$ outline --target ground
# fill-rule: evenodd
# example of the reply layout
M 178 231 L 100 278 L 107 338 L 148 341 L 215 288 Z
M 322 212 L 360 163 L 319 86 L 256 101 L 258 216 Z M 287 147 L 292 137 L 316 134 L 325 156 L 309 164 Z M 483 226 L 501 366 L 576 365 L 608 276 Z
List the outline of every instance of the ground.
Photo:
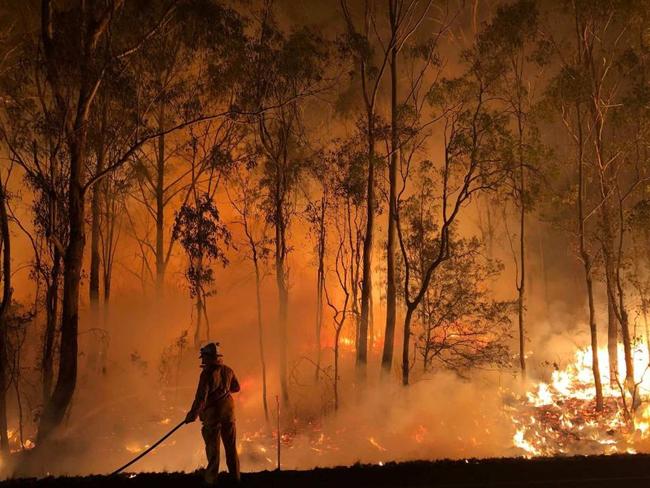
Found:
M 504 459 L 390 463 L 383 466 L 367 465 L 298 471 L 244 473 L 242 481 L 242 487 L 298 488 L 343 487 L 501 487 L 616 487 L 633 488 L 650 486 L 650 455 L 620 455 L 615 456 L 567 457 L 524 459 L 520 458 Z M 161 488 L 199 487 L 203 485 L 200 473 L 144 473 L 135 475 L 128 474 L 111 477 L 103 476 L 9 480 L 0 484 L 2 488 L 32 487 L 37 488 L 136 488 L 152 487 Z M 225 475 L 219 486 L 231 486 Z

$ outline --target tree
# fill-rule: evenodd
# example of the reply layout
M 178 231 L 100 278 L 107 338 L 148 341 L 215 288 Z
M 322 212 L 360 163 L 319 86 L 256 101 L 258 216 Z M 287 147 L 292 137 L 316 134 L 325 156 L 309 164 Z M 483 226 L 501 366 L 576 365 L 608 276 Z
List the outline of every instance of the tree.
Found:
M 229 179 L 233 182 L 233 188 L 240 198 L 234 198 L 230 191 L 226 189 L 231 204 L 239 216 L 237 222 L 243 229 L 245 237 L 244 244 L 248 249 L 247 258 L 253 263 L 255 283 L 255 293 L 257 317 L 258 340 L 262 381 L 262 398 L 265 420 L 269 422 L 269 417 L 267 397 L 267 366 L 265 356 L 263 319 L 263 309 L 261 295 L 261 284 L 263 277 L 263 269 L 271 253 L 272 240 L 268 236 L 268 222 L 263 210 L 263 195 L 259 187 L 253 179 L 252 168 L 242 170 L 238 166 Z
M 397 301 L 396 270 L 397 247 L 396 236 L 396 214 L 399 156 L 399 152 L 405 138 L 413 137 L 412 127 L 399 127 L 408 121 L 404 114 L 417 103 L 417 91 L 421 88 L 428 73 L 433 68 L 438 68 L 439 64 L 436 52 L 440 39 L 452 22 L 444 15 L 436 21 L 437 25 L 430 36 L 422 44 L 411 46 L 411 58 L 422 63 L 415 69 L 411 67 L 411 82 L 404 102 L 400 102 L 398 95 L 399 84 L 398 79 L 398 61 L 400 53 L 407 45 L 408 39 L 418 34 L 429 14 L 433 1 L 407 3 L 400 0 L 389 0 L 389 20 L 391 36 L 390 53 L 391 93 L 391 122 L 389 163 L 388 222 L 386 258 L 386 320 L 382 358 L 382 370 L 387 373 L 392 369 Z
M 359 333 L 359 298 L 361 275 L 360 276 L 364 223 L 365 178 L 366 156 L 362 141 L 362 134 L 347 139 L 334 141 L 334 148 L 325 154 L 324 160 L 327 171 L 322 174 L 323 184 L 329 191 L 328 212 L 323 214 L 323 218 L 330 222 L 333 230 L 330 234 L 330 240 L 334 238 L 332 249 L 336 249 L 329 275 L 334 275 L 334 286 L 327 287 L 327 272 L 324 278 L 324 291 L 326 302 L 331 310 L 334 328 L 334 404 L 335 410 L 339 408 L 339 381 L 340 337 L 350 315 L 355 319 L 357 337 Z
M 602 257 L 608 312 L 608 344 L 611 382 L 618 385 L 617 354 L 619 326 L 626 364 L 625 385 L 634 398 L 633 334 L 630 327 L 624 268 L 627 236 L 627 215 L 638 198 L 640 186 L 646 179 L 643 169 L 647 160 L 640 151 L 638 142 L 646 137 L 646 115 L 641 108 L 646 97 L 638 87 L 644 83 L 643 42 L 638 30 L 646 6 L 605 2 L 575 2 L 570 4 L 572 40 L 555 42 L 556 54 L 560 62 L 559 72 L 549 83 L 549 94 L 553 105 L 561 115 L 565 130 L 575 147 L 577 172 L 577 236 L 580 257 L 584 267 L 589 309 L 593 366 L 597 393 L 595 406 L 602 409 L 602 392 L 597 352 L 598 346 L 593 287 L 595 269 Z
M 334 328 L 334 383 L 333 387 L 334 395 L 334 407 L 337 411 L 339 407 L 339 360 L 340 336 L 349 313 L 350 291 L 350 287 L 355 285 L 351 280 L 349 264 L 350 258 L 349 250 L 346 245 L 347 241 L 346 237 L 347 231 L 345 228 L 338 228 L 338 246 L 334 260 L 334 271 L 339 290 L 343 295 L 343 299 L 338 303 L 328 294 L 326 283 L 324 285 L 324 292 L 328 306 L 332 309 Z
M 577 194 L 575 201 L 575 217 L 576 223 L 575 230 L 578 246 L 578 255 L 583 267 L 585 280 L 587 298 L 591 349 L 592 355 L 592 369 L 596 394 L 596 410 L 600 411 L 603 407 L 603 401 L 602 382 L 598 354 L 598 330 L 596 322 L 593 285 L 593 269 L 594 263 L 591 250 L 588 244 L 587 227 L 588 221 L 593 214 L 586 206 L 585 147 L 586 141 L 584 123 L 584 100 L 581 95 L 581 85 L 583 81 L 578 72 L 572 67 L 565 67 L 550 86 L 550 94 L 561 114 L 564 126 L 575 147 L 576 178 L 575 183 Z
M 64 218 L 59 224 L 65 227 L 66 242 L 57 241 L 55 235 L 50 235 L 61 257 L 63 292 L 61 307 L 59 361 L 58 376 L 51 394 L 47 400 L 40 423 L 37 444 L 41 445 L 61 422 L 72 398 L 77 382 L 77 343 L 79 294 L 85 243 L 85 205 L 88 192 L 100 181 L 127 163 L 141 146 L 151 139 L 176 131 L 197 121 L 186 120 L 161 132 L 145 131 L 137 122 L 113 160 L 102 170 L 89 174 L 88 167 L 90 122 L 97 109 L 97 97 L 107 76 L 140 52 L 142 47 L 176 13 L 175 4 L 165 4 L 153 18 L 139 6 L 116 0 L 100 6 L 85 4 L 58 9 L 48 0 L 41 2 L 40 37 L 38 41 L 25 44 L 24 64 L 35 69 L 23 70 L 28 82 L 19 86 L 8 105 L 11 110 L 20 107 L 21 120 L 16 127 L 3 126 L 3 135 L 12 156 L 32 178 L 41 182 L 48 181 L 48 168 L 41 165 L 39 147 L 35 152 L 22 134 L 17 134 L 15 129 L 34 127 L 36 122 L 43 120 L 47 129 L 53 134 L 55 155 L 61 158 L 61 184 L 66 188 L 65 201 L 60 203 Z M 230 114 L 229 110 L 219 114 L 200 116 L 200 120 L 223 117 Z M 132 21 L 146 27 L 133 36 Z M 144 109 L 138 115 L 145 117 L 147 104 Z M 35 57 L 35 53 L 42 53 L 42 58 Z
M 131 197 L 146 208 L 146 215 L 153 220 L 153 238 L 134 232 L 146 251 L 147 264 L 152 273 L 158 297 L 163 293 L 165 274 L 174 249 L 173 226 L 166 225 L 166 210 L 180 200 L 180 206 L 188 202 L 197 179 L 210 169 L 211 159 L 207 158 L 195 167 L 188 163 L 187 152 L 192 150 L 189 139 L 182 134 L 168 133 L 167 129 L 213 110 L 219 111 L 231 101 L 238 82 L 237 69 L 245 52 L 246 37 L 243 32 L 243 20 L 236 11 L 217 2 L 193 0 L 181 4 L 174 22 L 169 22 L 147 43 L 130 72 L 138 91 L 136 105 L 142 100 L 152 100 L 151 117 L 145 122 L 150 130 L 162 134 L 141 147 L 133 161 L 137 186 Z M 216 118 L 205 124 L 193 134 L 205 139 L 204 144 L 210 143 L 217 151 L 221 142 L 222 152 L 227 153 L 232 142 L 233 122 L 230 118 Z M 153 266 L 147 259 L 152 254 Z
M 434 361 L 443 367 L 451 369 L 462 375 L 471 369 L 485 367 L 507 367 L 510 362 L 510 352 L 508 342 L 511 336 L 509 315 L 513 307 L 511 302 L 498 301 L 490 297 L 484 282 L 498 275 L 501 270 L 499 264 L 481 257 L 482 245 L 477 239 L 457 239 L 452 246 L 457 248 L 453 258 L 443 264 L 422 303 L 421 320 L 422 331 L 416 344 L 425 371 L 432 371 Z
M 12 274 L 11 263 L 11 236 L 9 230 L 9 220 L 7 208 L 7 200 L 6 183 L 3 179 L 4 175 L 0 175 L 0 245 L 2 252 L 2 296 L 0 302 L 0 450 L 6 455 L 9 451 L 7 428 L 7 418 L 6 395 L 9 385 L 7 374 L 7 331 L 9 327 L 9 310 L 12 304 L 12 297 L 13 291 L 11 278 Z
M 363 250 L 362 283 L 360 302 L 360 312 L 356 362 L 358 374 L 364 378 L 366 374 L 368 343 L 368 335 L 372 286 L 372 256 L 376 207 L 375 182 L 375 172 L 377 163 L 376 146 L 376 126 L 377 122 L 376 107 L 379 90 L 396 39 L 392 35 L 384 51 L 377 56 L 371 38 L 376 21 L 375 2 L 365 2 L 360 28 L 355 25 L 353 14 L 347 2 L 343 0 L 341 4 L 344 19 L 347 27 L 345 42 L 358 72 L 365 115 L 362 123 L 366 135 L 367 157 L 366 222 Z
M 534 0 L 519 0 L 513 3 L 500 6 L 491 21 L 478 36 L 477 49 L 487 65 L 493 64 L 487 68 L 501 72 L 500 82 L 493 89 L 494 95 L 502 99 L 514 126 L 510 184 L 510 193 L 518 213 L 518 239 L 517 250 L 512 246 L 516 272 L 516 289 L 518 294 L 519 364 L 522 377 L 526 378 L 526 360 L 525 352 L 526 330 L 525 324 L 527 267 L 526 252 L 527 229 L 526 216 L 531 208 L 535 189 L 536 167 L 544 152 L 538 140 L 537 129 L 532 120 L 536 94 L 535 90 L 539 75 L 539 67 L 546 63 L 548 44 L 540 40 L 538 28 L 538 10 Z M 510 231 L 506 229 L 510 241 Z
M 198 350 L 201 339 L 201 324 L 204 318 L 206 322 L 206 340 L 210 341 L 210 326 L 207 313 L 206 304 L 207 298 L 213 294 L 212 286 L 215 280 L 213 270 L 210 264 L 212 260 L 218 260 L 224 267 L 229 263 L 223 248 L 230 244 L 231 236 L 227 228 L 221 223 L 219 212 L 210 193 L 204 193 L 198 196 L 194 204 L 184 204 L 176 215 L 174 229 L 174 237 L 178 239 L 184 250 L 188 259 L 188 263 L 185 274 L 188 284 L 191 298 L 195 299 L 196 313 L 196 322 L 194 336 L 194 345 Z
M 481 59 L 471 51 L 465 55 L 470 64 L 466 75 L 456 79 L 444 79 L 433 86 L 428 95 L 430 102 L 439 110 L 444 143 L 442 160 L 437 170 L 438 201 L 437 234 L 431 244 L 434 249 L 420 266 L 422 278 L 417 285 L 413 283 L 413 270 L 416 266 L 406 247 L 405 224 L 401 220 L 401 197 L 406 190 L 412 163 L 421 148 L 421 139 L 412 144 L 407 154 L 402 156 L 402 188 L 399 195 L 396 217 L 397 221 L 397 230 L 404 270 L 403 293 L 406 310 L 403 327 L 402 374 L 402 384 L 409 385 L 411 322 L 429 287 L 432 278 L 442 263 L 450 259 L 454 250 L 452 236 L 453 229 L 462 210 L 473 196 L 483 192 L 496 190 L 502 186 L 507 173 L 504 163 L 504 115 L 490 106 L 488 92 L 498 76 L 495 72 L 481 69 Z
M 305 211 L 307 220 L 310 226 L 310 231 L 315 235 L 316 239 L 317 272 L 316 285 L 316 325 L 315 330 L 317 355 L 316 353 L 315 377 L 317 382 L 319 380 L 321 368 L 321 336 L 323 321 L 323 315 L 325 284 L 325 261 L 327 246 L 327 232 L 326 215 L 330 198 L 329 194 L 330 190 L 325 183 L 325 171 L 317 171 L 316 176 L 322 183 L 322 192 L 320 200 L 309 202 Z
M 327 45 L 316 33 L 305 27 L 285 36 L 275 23 L 271 2 L 266 2 L 260 14 L 260 22 L 250 47 L 250 61 L 245 67 L 250 84 L 243 85 L 239 102 L 245 106 L 252 106 L 259 114 L 251 120 L 255 128 L 254 136 L 263 160 L 261 184 L 265 190 L 265 204 L 267 218 L 274 228 L 275 277 L 278 295 L 278 315 L 280 350 L 280 379 L 282 400 L 286 404 L 289 399 L 287 376 L 288 347 L 289 275 L 287 258 L 289 253 L 288 234 L 291 221 L 295 211 L 295 190 L 301 179 L 309 147 L 305 140 L 305 122 L 301 114 L 302 105 L 306 98 L 325 89 L 326 83 L 323 76 L 324 64 L 327 58 Z M 274 110 L 260 111 L 259 106 L 273 106 Z

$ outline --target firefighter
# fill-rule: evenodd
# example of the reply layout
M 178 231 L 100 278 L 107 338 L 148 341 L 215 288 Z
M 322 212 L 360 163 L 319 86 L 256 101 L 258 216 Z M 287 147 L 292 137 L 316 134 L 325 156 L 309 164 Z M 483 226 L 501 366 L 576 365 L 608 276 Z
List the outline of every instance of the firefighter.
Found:
M 236 436 L 234 406 L 234 402 L 231 394 L 240 391 L 240 385 L 232 369 L 224 364 L 218 349 L 219 343 L 210 343 L 201 348 L 200 352 L 201 366 L 202 370 L 193 404 L 185 419 L 188 424 L 195 421 L 198 416 L 202 422 L 202 431 L 208 463 L 205 472 L 205 479 L 208 484 L 216 483 L 219 470 L 220 454 L 220 437 L 223 442 L 228 470 L 234 481 L 240 482 L 240 471 L 238 454 L 236 448 Z

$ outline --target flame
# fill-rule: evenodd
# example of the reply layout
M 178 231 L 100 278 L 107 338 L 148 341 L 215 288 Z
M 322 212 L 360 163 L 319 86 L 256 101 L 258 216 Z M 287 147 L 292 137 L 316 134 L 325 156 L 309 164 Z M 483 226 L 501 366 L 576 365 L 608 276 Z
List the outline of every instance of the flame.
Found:
M 428 433 L 428 429 L 423 425 L 419 425 L 416 430 L 414 434 L 414 440 L 418 443 L 422 443 L 425 439 Z
M 620 452 L 637 452 L 636 444 L 644 440 L 650 440 L 650 405 L 642 402 L 650 392 L 649 356 L 647 346 L 639 343 L 633 350 L 634 373 L 637 399 L 636 408 L 632 408 L 633 401 L 629 388 L 624 385 L 625 359 L 623 348 L 619 345 L 618 358 L 618 377 L 610 378 L 609 359 L 607 348 L 599 348 L 598 355 L 603 387 L 603 410 L 599 412 L 595 409 L 595 388 L 593 378 L 591 347 L 587 347 L 577 350 L 572 362 L 563 368 L 557 368 L 552 374 L 549 382 L 538 382 L 513 409 L 512 421 L 515 426 L 512 442 L 526 457 L 565 454 L 608 454 Z
M 377 442 L 374 438 L 375 437 L 371 437 L 369 438 L 368 439 L 369 443 L 379 450 L 380 451 L 384 452 L 388 450 L 385 448 Z
M 151 447 L 147 444 L 143 446 L 140 445 L 135 443 L 131 443 L 126 445 L 125 444 L 125 449 L 129 452 L 133 454 L 137 454 Z

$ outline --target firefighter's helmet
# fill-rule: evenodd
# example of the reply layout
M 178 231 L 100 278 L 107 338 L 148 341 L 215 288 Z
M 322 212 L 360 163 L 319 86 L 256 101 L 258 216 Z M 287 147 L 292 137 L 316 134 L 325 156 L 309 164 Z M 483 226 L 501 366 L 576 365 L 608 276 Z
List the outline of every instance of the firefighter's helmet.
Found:
M 215 343 L 209 343 L 200 348 L 200 358 L 215 358 L 223 355 L 219 351 L 219 342 Z

